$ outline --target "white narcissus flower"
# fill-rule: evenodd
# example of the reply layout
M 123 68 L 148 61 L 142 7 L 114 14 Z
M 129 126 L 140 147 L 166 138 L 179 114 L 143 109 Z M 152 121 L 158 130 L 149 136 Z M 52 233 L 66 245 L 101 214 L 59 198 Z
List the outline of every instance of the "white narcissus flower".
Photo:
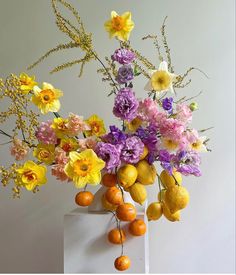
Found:
M 176 77 L 176 75 L 168 71 L 168 65 L 166 61 L 162 61 L 159 66 L 158 70 L 152 70 L 149 72 L 150 78 L 150 79 L 146 85 L 145 84 L 144 90 L 149 91 L 163 92 L 168 91 L 170 90 L 173 94 L 174 93 L 173 86 L 173 81 Z
M 205 136 L 200 136 L 202 137 L 198 137 L 198 139 L 194 142 L 191 144 L 190 143 L 190 148 L 193 150 L 200 152 L 207 152 L 207 148 L 206 147 L 205 142 L 207 139 L 207 137 Z

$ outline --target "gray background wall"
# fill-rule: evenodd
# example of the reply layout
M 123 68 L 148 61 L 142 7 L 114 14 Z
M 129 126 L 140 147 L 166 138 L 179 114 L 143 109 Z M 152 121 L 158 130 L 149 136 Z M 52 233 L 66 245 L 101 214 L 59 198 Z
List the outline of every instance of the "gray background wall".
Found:
M 109 16 L 111 10 L 122 12 L 128 10 L 132 11 L 136 26 L 131 36 L 133 44 L 157 64 L 157 58 L 151 43 L 141 41 L 141 36 L 158 32 L 165 15 L 169 16 L 167 24 L 169 41 L 176 72 L 181 73 L 191 66 L 197 66 L 210 75 L 209 81 L 197 72 L 193 74 L 193 83 L 184 91 L 180 90 L 180 95 L 185 94 L 194 95 L 203 89 L 204 93 L 198 100 L 200 108 L 195 114 L 193 122 L 197 129 L 212 126 L 216 127 L 207 133 L 211 139 L 210 146 L 213 151 L 203 156 L 202 167 L 203 176 L 199 178 L 187 178 L 183 181 L 191 194 L 191 202 L 188 208 L 182 212 L 182 222 L 172 224 L 163 219 L 155 223 L 150 223 L 150 268 L 152 273 L 220 273 L 235 272 L 235 237 L 234 233 L 235 227 L 235 178 L 234 174 L 235 164 L 234 153 L 235 145 L 234 108 L 235 104 L 234 31 L 234 13 L 235 0 L 197 0 L 163 1 L 157 0 L 139 1 L 73 0 L 72 3 L 78 8 L 88 30 L 93 32 L 93 41 L 100 56 L 110 55 L 117 45 L 113 40 L 109 41 L 102 24 Z M 0 187 L 0 272 L 63 272 L 63 215 L 75 208 L 74 201 L 75 189 L 72 184 L 66 184 L 58 182 L 49 176 L 48 184 L 36 195 L 24 192 L 20 200 L 11 200 L 11 186 L 6 188 Z M 0 76 L 5 77 L 12 72 L 17 74 L 25 70 L 28 65 L 47 50 L 66 39 L 56 28 L 50 2 L 46 0 L 0 0 Z M 96 72 L 98 64 L 94 62 L 87 65 L 82 79 L 77 78 L 78 71 L 76 67 L 54 75 L 49 75 L 49 69 L 56 65 L 73 59 L 79 55 L 79 50 L 55 55 L 32 71 L 39 81 L 47 81 L 64 90 L 61 113 L 66 116 L 70 111 L 88 116 L 92 113 L 96 113 L 105 118 L 106 124 L 117 123 L 111 112 L 113 98 L 105 97 L 108 89 L 100 80 Z M 7 149 L 1 147 L 0 159 L 2 164 L 11 161 Z M 143 79 L 136 82 L 135 89 L 139 96 L 144 96 Z M 156 200 L 157 186 L 149 187 L 150 200 Z

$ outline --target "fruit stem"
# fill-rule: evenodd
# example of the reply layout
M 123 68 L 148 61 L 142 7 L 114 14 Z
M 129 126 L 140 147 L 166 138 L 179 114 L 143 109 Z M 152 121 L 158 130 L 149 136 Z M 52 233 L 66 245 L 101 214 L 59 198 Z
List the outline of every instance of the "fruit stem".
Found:
M 175 183 L 175 184 L 179 186 L 179 184 L 174 175 L 172 174 L 173 179 L 174 177 Z
M 119 233 L 120 231 L 121 245 L 121 256 L 123 256 L 123 254 L 124 248 L 122 235 L 121 228 L 120 223 L 121 225 L 121 221 L 120 220 L 119 222 L 117 218 L 117 222 Z
M 117 229 L 119 230 L 121 241 L 121 256 L 123 256 L 123 254 L 124 248 L 122 235 L 121 228 L 120 223 L 121 225 L 121 221 L 119 221 L 117 217 L 115 212 L 109 210 L 109 212 L 111 212 L 115 218 L 116 220 Z
M 161 180 L 158 174 L 157 175 L 158 179 L 158 183 L 160 195 L 160 201 L 162 202 L 163 201 L 162 198 L 162 194 L 161 190 L 162 192 L 161 187 Z

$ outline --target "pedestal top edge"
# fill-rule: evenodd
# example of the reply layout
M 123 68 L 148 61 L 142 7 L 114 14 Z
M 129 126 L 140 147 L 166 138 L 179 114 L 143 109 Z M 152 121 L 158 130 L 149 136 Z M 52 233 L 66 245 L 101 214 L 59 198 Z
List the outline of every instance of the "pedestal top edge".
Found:
M 88 215 L 88 214 L 92 215 L 96 215 L 111 214 L 111 212 L 107 211 L 103 210 L 105 211 L 88 211 L 88 209 L 86 208 L 77 208 L 73 210 L 68 213 L 67 213 L 63 216 L 67 216 L 82 215 L 80 214 L 84 215 L 84 214 Z M 137 215 L 144 215 L 145 213 L 144 209 L 143 211 L 138 210 L 140 211 L 137 211 Z

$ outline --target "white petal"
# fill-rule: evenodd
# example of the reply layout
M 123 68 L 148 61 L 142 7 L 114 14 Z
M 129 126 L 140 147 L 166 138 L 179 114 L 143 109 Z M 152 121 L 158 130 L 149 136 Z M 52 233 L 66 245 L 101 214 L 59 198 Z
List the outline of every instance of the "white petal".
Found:
M 172 83 L 171 84 L 169 88 L 170 92 L 174 94 L 175 94 Z
M 149 80 L 145 86 L 144 89 L 146 91 L 152 91 L 153 89 L 151 84 L 151 80 Z
M 116 11 L 112 11 L 111 14 L 111 18 L 115 18 L 114 17 L 118 16 L 118 15 Z
M 174 81 L 178 75 L 171 73 L 169 73 L 170 76 L 172 81 Z
M 162 61 L 159 66 L 159 69 L 158 70 L 164 71 L 168 72 L 168 63 L 166 61 Z
M 51 90 L 55 88 L 49 83 L 45 82 L 43 82 L 42 86 L 44 90 L 48 89 L 52 89 Z
M 150 77 L 156 72 L 158 71 L 156 70 L 150 70 L 149 69 L 148 74 Z

